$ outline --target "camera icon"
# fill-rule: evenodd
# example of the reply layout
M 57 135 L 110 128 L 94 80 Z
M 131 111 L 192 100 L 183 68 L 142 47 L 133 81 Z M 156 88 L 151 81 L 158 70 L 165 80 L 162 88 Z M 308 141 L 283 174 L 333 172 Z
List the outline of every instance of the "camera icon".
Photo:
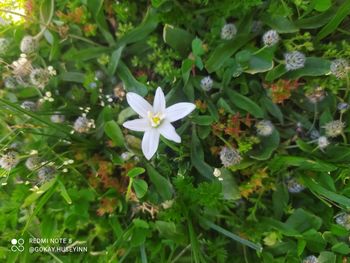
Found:
M 20 238 L 21 239 L 16 240 L 18 239 L 12 239 L 11 242 L 12 246 L 11 247 L 11 251 L 16 252 L 23 252 L 24 250 L 24 239 Z

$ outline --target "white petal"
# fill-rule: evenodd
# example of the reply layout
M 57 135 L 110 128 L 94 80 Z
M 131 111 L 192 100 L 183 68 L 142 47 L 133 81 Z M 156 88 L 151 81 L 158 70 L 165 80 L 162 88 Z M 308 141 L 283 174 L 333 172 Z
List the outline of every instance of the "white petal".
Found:
M 166 108 L 165 113 L 165 117 L 169 122 L 173 122 L 182 118 L 189 114 L 194 110 L 196 106 L 194 104 L 190 103 L 178 103 Z
M 163 92 L 161 88 L 159 86 L 156 91 L 156 92 L 153 104 L 153 109 L 154 113 L 164 113 L 166 105 L 165 97 Z
M 170 122 L 163 122 L 158 128 L 158 130 L 162 136 L 163 136 L 167 139 L 173 141 L 177 143 L 180 143 L 181 141 L 181 137 L 177 134 L 175 129 L 173 125 L 170 124 Z
M 142 132 L 150 129 L 149 119 L 136 119 L 135 120 L 127 121 L 123 123 L 123 126 L 128 129 L 135 131 L 142 131 Z
M 152 107 L 144 98 L 137 94 L 132 92 L 128 92 L 126 96 L 128 104 L 130 105 L 133 110 L 141 116 L 145 118 L 147 117 L 147 113 L 150 111 L 152 111 Z
M 142 150 L 147 160 L 150 160 L 157 150 L 159 142 L 159 139 L 160 135 L 157 129 L 149 129 L 151 130 L 147 130 L 144 135 L 142 141 Z

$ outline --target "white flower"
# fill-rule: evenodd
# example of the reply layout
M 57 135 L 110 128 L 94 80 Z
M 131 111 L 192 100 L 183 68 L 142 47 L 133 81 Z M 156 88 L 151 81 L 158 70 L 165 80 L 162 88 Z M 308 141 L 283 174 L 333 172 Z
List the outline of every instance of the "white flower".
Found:
M 306 59 L 304 54 L 298 51 L 291 51 L 293 52 L 289 52 L 284 55 L 285 59 L 286 67 L 287 71 L 295 70 L 304 67 L 305 61 Z
M 237 30 L 236 26 L 232 23 L 228 23 L 223 26 L 221 30 L 221 38 L 224 40 L 229 40 L 233 39 L 237 32 Z
M 308 257 L 304 258 L 302 263 L 318 263 L 318 260 L 316 256 L 312 255 L 309 255 L 311 256 L 306 256 Z
M 181 138 L 176 132 L 174 127 L 170 124 L 188 115 L 195 109 L 195 105 L 191 103 L 178 103 L 166 108 L 166 103 L 163 91 L 159 86 L 154 97 L 153 107 L 143 98 L 137 94 L 129 91 L 126 96 L 128 103 L 134 111 L 140 115 L 141 119 L 124 122 L 123 126 L 131 130 L 145 132 L 142 141 L 142 149 L 143 153 L 148 160 L 150 160 L 157 150 L 159 142 L 160 135 L 169 140 L 179 143 L 181 142 Z
M 268 46 L 272 46 L 278 43 L 280 39 L 279 34 L 274 30 L 270 30 L 266 32 L 265 32 L 262 39 L 263 39 L 263 41 L 264 45 Z

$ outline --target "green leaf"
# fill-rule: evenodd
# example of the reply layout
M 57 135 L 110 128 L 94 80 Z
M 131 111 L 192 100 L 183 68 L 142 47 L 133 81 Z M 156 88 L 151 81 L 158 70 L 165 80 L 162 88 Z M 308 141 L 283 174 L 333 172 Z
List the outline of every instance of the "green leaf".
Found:
M 144 197 L 147 192 L 148 188 L 147 182 L 141 179 L 133 179 L 133 183 L 132 184 L 136 194 L 137 198 L 141 198 Z
M 113 143 L 120 147 L 124 146 L 124 139 L 123 134 L 120 128 L 117 123 L 113 120 L 112 120 L 105 123 L 104 130 L 107 136 L 111 139 L 112 139 Z
M 95 59 L 101 56 L 101 54 L 111 52 L 111 48 L 101 47 L 91 47 L 93 48 L 88 48 L 76 50 L 77 49 L 71 49 L 64 54 L 63 57 L 64 60 L 73 61 L 77 60 L 82 61 L 86 61 L 91 59 Z
M 237 184 L 234 178 L 234 177 L 230 171 L 224 168 L 221 168 L 220 171 L 221 175 L 220 176 L 223 180 L 221 181 L 222 187 L 223 198 L 226 200 L 239 200 L 241 197 L 240 192 L 238 188 Z
M 58 179 L 58 184 L 60 193 L 62 197 L 63 197 L 68 204 L 72 204 L 72 201 L 63 183 L 59 180 Z
M 203 48 L 203 44 L 201 40 L 200 39 L 196 37 L 197 38 L 193 39 L 192 44 L 192 50 L 194 55 L 199 56 L 203 55 L 205 52 Z
M 290 227 L 296 230 L 300 233 L 302 233 L 307 230 L 312 229 L 319 230 L 322 225 L 322 219 L 313 214 L 308 212 L 301 208 L 299 208 L 294 211 L 292 215 L 287 219 L 286 224 Z
M 156 29 L 158 25 L 159 19 L 157 14 L 154 9 L 149 9 L 142 23 L 138 26 L 131 30 L 127 32 L 118 40 L 117 45 L 119 47 L 138 42 L 144 39 Z
M 275 67 L 267 73 L 266 78 L 265 76 L 266 81 L 270 81 L 268 82 L 274 81 L 274 80 L 279 78 L 287 72 L 285 65 L 281 64 Z
M 271 99 L 265 96 L 262 96 L 259 101 L 259 104 L 264 108 L 273 116 L 277 118 L 282 125 L 284 123 L 283 118 L 283 114 L 280 109 L 279 106 L 274 103 L 273 103 Z
M 350 253 L 350 248 L 348 244 L 347 246 L 347 244 L 343 242 L 340 242 L 332 246 L 332 248 L 331 248 L 333 252 L 338 253 L 344 255 L 349 255 Z
M 63 73 L 59 75 L 59 76 L 62 81 L 73 82 L 80 83 L 84 83 L 85 78 L 85 74 L 78 72 L 63 72 Z
M 295 21 L 296 26 L 302 29 L 315 29 L 323 26 L 330 21 L 333 17 L 337 9 L 333 8 L 331 9 L 330 9 L 326 12 L 310 17 L 305 18 L 298 20 Z M 317 1 L 319 0 L 315 0 Z
M 274 64 L 273 59 L 274 53 L 273 55 L 274 48 L 264 48 L 255 54 L 250 57 L 248 70 L 246 68 L 245 72 L 252 74 L 254 74 L 269 71 L 273 68 Z
M 128 171 L 127 176 L 131 178 L 133 178 L 144 173 L 145 171 L 145 169 L 141 167 L 135 167 Z
M 246 34 L 242 35 L 238 35 L 232 40 L 230 40 L 218 46 L 210 55 L 205 65 L 206 68 L 209 73 L 211 73 L 218 70 L 225 62 L 228 59 L 234 54 L 249 41 L 254 37 L 254 36 Z
M 200 116 L 194 116 L 192 119 L 193 122 L 199 125 L 207 126 L 211 125 L 214 121 L 213 117 L 209 115 L 204 115 Z
M 274 217 L 280 220 L 284 212 L 287 207 L 289 200 L 289 193 L 285 185 L 283 184 L 278 184 L 277 186 L 276 184 L 276 189 L 273 193 L 272 195 L 273 207 Z
M 191 70 L 193 65 L 193 60 L 189 59 L 186 59 L 182 61 L 181 72 L 182 72 L 182 76 L 184 84 L 185 85 L 186 85 L 189 79 Z
M 171 47 L 177 51 L 184 57 L 188 56 L 191 50 L 191 45 L 192 41 L 194 38 L 194 36 L 188 32 L 180 28 L 175 27 L 168 24 L 166 24 L 163 29 L 163 38 L 164 42 L 171 46 Z
M 262 17 L 262 21 L 264 22 L 270 27 L 274 29 L 280 33 L 293 33 L 298 32 L 299 29 L 295 26 L 295 24 L 286 17 L 277 15 L 272 16 L 267 14 Z
M 320 232 L 318 232 L 314 229 L 311 229 L 302 234 L 304 239 L 307 243 L 306 247 L 310 250 L 317 253 L 325 249 L 327 243 Z
M 118 65 L 117 68 L 117 74 L 122 81 L 123 81 L 125 88 L 128 92 L 135 92 L 142 96 L 145 96 L 148 92 L 147 86 L 142 83 L 141 83 L 134 78 L 130 71 L 124 63 L 120 60 Z
M 23 208 L 27 207 L 33 203 L 35 201 L 42 195 L 46 192 L 55 184 L 56 180 L 56 178 L 54 178 L 49 181 L 45 183 L 37 190 L 33 193 L 28 196 L 24 201 L 22 206 Z
M 285 156 L 281 155 L 283 156 L 276 156 L 269 164 L 270 169 L 273 171 L 277 171 L 282 169 L 283 168 L 287 168 L 291 166 L 294 167 L 299 167 L 299 169 L 304 170 L 310 170 L 315 171 L 328 172 L 333 171 L 337 169 L 337 167 L 331 164 L 324 161 L 318 160 L 311 160 L 303 157 L 295 156 Z
M 113 76 L 117 68 L 122 52 L 124 48 L 124 46 L 122 46 L 113 52 L 108 66 L 107 72 L 109 76 Z
M 315 193 L 320 195 L 326 198 L 343 206 L 347 209 L 350 208 L 350 199 L 345 196 L 338 194 L 329 190 L 328 190 L 319 184 L 318 182 L 311 178 L 304 176 L 303 175 L 303 179 L 305 184 L 309 189 Z
M 333 253 L 328 251 L 324 251 L 322 252 L 321 252 L 318 258 L 318 263 L 335 263 L 336 261 L 336 255 Z
M 156 189 L 159 194 L 163 199 L 164 200 L 169 200 L 172 198 L 173 190 L 171 183 L 164 177 L 160 174 L 157 171 L 154 167 L 147 163 L 146 164 L 147 173 L 148 175 L 150 180 L 154 185 Z
M 318 33 L 316 37 L 318 41 L 321 40 L 326 37 L 330 34 L 333 33 L 340 24 L 347 16 L 350 12 L 350 1 L 344 1 L 344 2 L 339 8 L 336 13 L 333 17 Z
M 257 160 L 266 160 L 270 158 L 272 154 L 278 147 L 280 142 L 280 138 L 279 133 L 275 128 L 273 132 L 270 136 L 262 137 L 261 138 L 261 142 L 256 149 L 255 149 L 250 153 L 250 157 Z
M 226 92 L 230 101 L 236 106 L 239 108 L 244 110 L 250 113 L 254 116 L 258 118 L 262 118 L 264 115 L 262 109 L 254 102 L 250 99 L 242 95 L 235 91 L 227 89 Z
M 211 167 L 205 162 L 204 157 L 204 152 L 199 140 L 197 136 L 195 127 L 194 126 L 192 131 L 191 152 L 191 160 L 192 164 L 197 170 L 200 174 L 209 179 L 213 179 L 213 168 Z
M 313 2 L 315 3 L 314 8 L 316 11 L 323 12 L 330 8 L 332 5 L 332 1 L 330 0 L 314 0 Z
M 200 218 L 203 223 L 204 224 L 221 234 L 229 238 L 253 249 L 259 252 L 263 251 L 262 250 L 262 248 L 260 244 L 256 244 L 252 242 L 242 238 L 239 236 L 213 223 L 206 219 L 201 217 L 202 218 Z
M 290 79 L 297 79 L 306 76 L 322 76 L 327 74 L 330 72 L 330 68 L 331 62 L 328 60 L 322 58 L 312 57 L 307 57 L 305 63 L 304 67 L 296 70 L 290 71 L 285 74 L 286 77 Z

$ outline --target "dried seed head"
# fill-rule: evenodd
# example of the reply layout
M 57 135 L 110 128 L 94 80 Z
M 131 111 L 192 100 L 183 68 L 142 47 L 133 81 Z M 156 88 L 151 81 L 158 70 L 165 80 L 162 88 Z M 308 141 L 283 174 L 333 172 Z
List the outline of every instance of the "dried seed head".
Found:
M 30 74 L 30 82 L 35 86 L 42 89 L 47 85 L 50 79 L 50 74 L 48 70 L 40 68 L 35 68 L 37 69 L 33 69 Z
M 85 118 L 87 117 L 82 116 L 77 118 L 74 124 L 74 130 L 79 133 L 86 133 L 92 128 L 94 128 L 94 120 L 90 119 Z
M 10 170 L 16 166 L 19 162 L 19 157 L 17 152 L 13 151 L 9 151 L 0 158 L 0 167 L 6 170 Z
M 336 137 L 342 134 L 344 129 L 345 125 L 342 121 L 339 120 L 335 120 L 335 121 L 328 122 L 328 123 L 323 126 L 323 127 L 325 130 L 326 135 L 329 137 Z
M 237 30 L 236 26 L 232 23 L 228 23 L 223 26 L 221 30 L 221 39 L 226 40 L 231 40 L 236 35 L 237 31 Z
M 264 45 L 268 46 L 272 46 L 278 43 L 280 39 L 279 35 L 276 30 L 270 30 L 266 32 L 265 32 L 262 38 L 263 40 Z
M 287 70 L 288 71 L 294 70 L 305 67 L 304 66 L 305 62 L 306 59 L 304 54 L 298 51 L 291 51 L 293 52 L 289 52 L 284 55 L 286 66 L 285 66 Z
M 317 144 L 318 142 L 318 147 L 321 149 L 323 149 L 327 147 L 330 143 L 327 138 L 326 136 L 320 136 L 318 139 Z
M 317 257 L 313 255 L 311 255 L 307 256 L 307 257 L 303 259 L 302 263 L 318 263 L 318 261 Z
M 61 114 L 58 113 L 53 115 L 50 117 L 51 122 L 56 123 L 63 123 L 65 120 L 65 116 Z
M 205 91 L 210 91 L 212 89 L 213 85 L 213 81 L 211 77 L 209 76 L 202 78 L 200 84 L 201 88 Z
M 24 36 L 20 44 L 20 49 L 22 53 L 28 54 L 32 53 L 36 51 L 38 47 L 38 42 L 34 37 L 30 36 Z
M 335 220 L 337 224 L 342 226 L 348 230 L 350 230 L 350 214 L 346 213 L 341 213 L 337 215 L 336 214 Z
M 227 167 L 238 164 L 242 161 L 242 158 L 239 153 L 236 149 L 227 147 L 225 145 L 220 152 L 220 157 L 221 161 L 225 168 L 226 167 Z
M 289 192 L 292 193 L 299 193 L 305 189 L 305 187 L 294 178 L 288 178 L 286 184 L 287 182 L 287 187 Z
M 22 108 L 29 111 L 35 111 L 37 108 L 37 104 L 35 102 L 29 101 L 25 101 L 21 104 L 21 108 Z
M 0 38 L 0 55 L 6 54 L 6 53 L 8 50 L 10 46 L 10 41 L 8 39 L 4 38 Z
M 348 62 L 344 59 L 337 59 L 333 61 L 332 62 L 330 68 L 331 73 L 338 78 L 345 78 L 348 74 L 349 70 L 349 66 Z
M 40 160 L 38 156 L 32 156 L 30 157 L 26 160 L 25 165 L 28 169 L 32 171 L 36 169 L 40 166 Z
M 273 133 L 274 129 L 274 127 L 270 120 L 263 120 L 261 121 L 259 121 L 256 125 L 256 127 L 258 135 L 263 136 L 269 136 Z

